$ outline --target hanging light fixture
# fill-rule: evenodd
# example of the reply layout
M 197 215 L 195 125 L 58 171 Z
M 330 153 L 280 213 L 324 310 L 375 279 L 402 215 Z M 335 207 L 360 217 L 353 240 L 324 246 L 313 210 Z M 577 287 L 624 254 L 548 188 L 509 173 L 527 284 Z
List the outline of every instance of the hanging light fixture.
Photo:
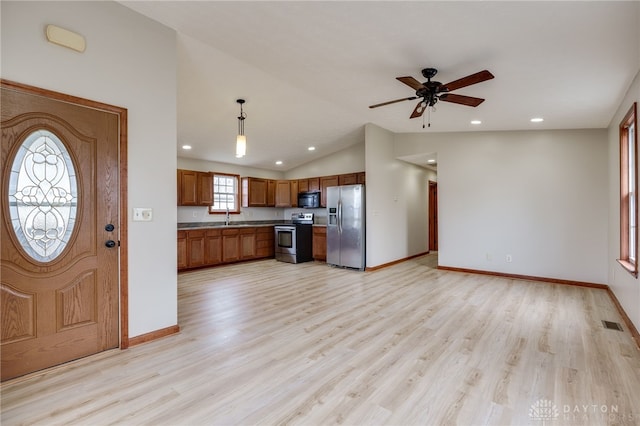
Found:
M 237 99 L 237 101 L 240 105 L 240 116 L 238 116 L 238 133 L 236 143 L 236 157 L 240 158 L 246 155 L 246 137 L 244 134 L 244 121 L 247 115 L 243 111 L 242 107 L 245 102 L 245 99 Z

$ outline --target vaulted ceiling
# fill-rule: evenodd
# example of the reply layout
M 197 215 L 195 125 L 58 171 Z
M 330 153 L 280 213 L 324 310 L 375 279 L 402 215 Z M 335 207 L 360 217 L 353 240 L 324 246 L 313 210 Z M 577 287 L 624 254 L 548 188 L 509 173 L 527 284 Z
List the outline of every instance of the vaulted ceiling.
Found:
M 262 1 L 121 1 L 126 6 L 178 31 L 178 155 L 274 170 L 287 170 L 364 140 L 363 125 L 370 122 L 395 132 L 433 132 L 584 128 L 606 128 L 622 98 L 640 67 L 640 2 L 582 1 L 507 2 L 325 1 L 280 2 Z M 439 69 L 435 80 L 445 83 L 488 68 L 496 78 L 455 91 L 459 94 L 487 99 L 476 108 L 439 101 L 431 115 L 431 127 L 423 127 L 423 118 L 409 119 L 417 99 L 369 110 L 368 105 L 415 95 L 413 89 L 395 79 L 399 76 L 412 76 L 422 82 L 421 69 L 428 67 Z M 245 98 L 247 157 L 234 158 L 238 110 L 237 98 Z M 530 123 L 532 117 L 544 117 L 543 123 Z M 180 147 L 185 144 L 193 146 L 189 152 Z M 473 120 L 482 120 L 482 125 L 469 124 Z

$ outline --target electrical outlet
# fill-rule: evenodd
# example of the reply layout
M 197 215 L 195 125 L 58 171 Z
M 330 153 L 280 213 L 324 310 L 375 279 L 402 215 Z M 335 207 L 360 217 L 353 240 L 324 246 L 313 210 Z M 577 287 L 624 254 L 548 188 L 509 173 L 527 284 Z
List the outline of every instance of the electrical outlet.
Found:
M 507 263 L 511 263 L 512 261 L 512 255 L 508 254 L 506 256 L 506 261 Z
M 486 253 L 486 260 L 488 261 L 492 261 L 492 257 L 491 253 Z

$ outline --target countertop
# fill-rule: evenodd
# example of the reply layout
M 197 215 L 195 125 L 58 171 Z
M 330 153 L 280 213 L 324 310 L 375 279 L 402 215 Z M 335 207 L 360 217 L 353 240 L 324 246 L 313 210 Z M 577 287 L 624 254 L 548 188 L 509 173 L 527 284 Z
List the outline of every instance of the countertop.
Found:
M 229 225 L 225 225 L 224 222 L 183 222 L 177 224 L 177 230 L 192 230 L 218 228 L 231 228 L 254 227 L 263 227 L 287 224 L 291 224 L 291 221 L 287 220 L 271 220 L 269 221 L 232 221 Z M 326 223 L 314 223 L 313 226 L 326 227 Z
M 273 226 L 285 223 L 285 221 L 282 220 L 278 221 L 242 221 L 230 222 L 229 226 L 222 222 L 195 222 L 177 223 L 177 230 L 195 230 L 200 229 L 223 228 L 231 228 L 254 227 L 262 227 Z

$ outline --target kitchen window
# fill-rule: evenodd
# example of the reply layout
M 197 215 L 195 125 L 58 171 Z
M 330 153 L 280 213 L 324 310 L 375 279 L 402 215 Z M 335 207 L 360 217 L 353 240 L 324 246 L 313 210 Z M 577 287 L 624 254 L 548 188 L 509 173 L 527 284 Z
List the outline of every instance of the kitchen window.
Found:
M 213 205 L 210 206 L 209 213 L 225 213 L 228 211 L 231 213 L 239 213 L 240 211 L 239 206 L 239 175 L 221 173 L 213 172 Z
M 637 251 L 638 247 L 638 199 L 637 195 L 638 181 L 637 132 L 637 103 L 634 103 L 620 124 L 619 128 L 620 140 L 620 257 L 618 261 L 625 269 L 637 277 L 638 273 Z

